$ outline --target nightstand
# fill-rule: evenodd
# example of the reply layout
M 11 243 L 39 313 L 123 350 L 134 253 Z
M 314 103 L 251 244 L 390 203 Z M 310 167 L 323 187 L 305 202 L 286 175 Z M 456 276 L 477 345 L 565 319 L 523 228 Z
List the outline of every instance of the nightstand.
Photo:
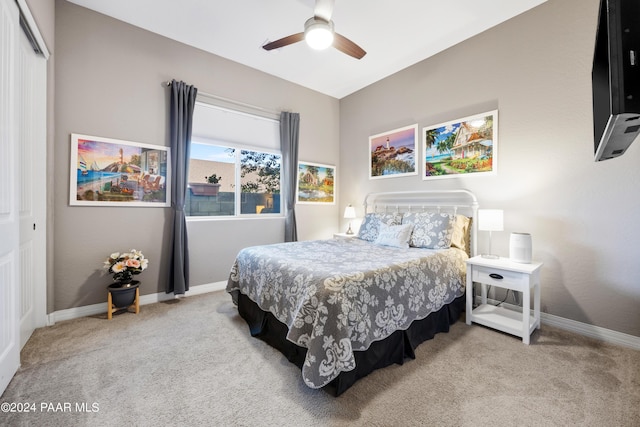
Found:
M 492 259 L 475 256 L 467 261 L 466 316 L 466 322 L 468 326 L 473 322 L 521 337 L 524 344 L 530 344 L 530 336 L 533 331 L 540 328 L 540 271 L 542 263 L 534 262 L 529 264 L 512 262 L 507 258 Z M 522 313 L 493 305 L 487 304 L 487 285 L 510 289 L 522 293 L 523 308 Z M 473 310 L 473 300 L 474 296 L 473 287 L 474 282 L 481 283 L 481 304 Z M 533 305 L 533 316 L 531 316 L 531 297 L 530 292 L 532 288 L 534 292 Z
M 353 233 L 354 234 L 338 233 L 334 233 L 333 236 L 333 238 L 338 239 L 346 239 L 350 238 L 357 237 L 357 234 Z

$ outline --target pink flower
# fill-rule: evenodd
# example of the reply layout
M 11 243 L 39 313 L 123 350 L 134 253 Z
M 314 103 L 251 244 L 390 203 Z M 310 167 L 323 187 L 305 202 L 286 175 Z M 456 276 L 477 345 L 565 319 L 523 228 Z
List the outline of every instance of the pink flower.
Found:
M 140 261 L 136 259 L 127 259 L 126 262 L 126 266 L 132 268 L 140 268 Z
M 143 252 L 133 249 L 129 252 L 113 252 L 103 264 L 105 269 L 107 269 L 113 276 L 113 280 L 119 282 L 128 282 L 132 280 L 133 275 L 139 274 L 148 267 L 148 260 L 144 258 Z

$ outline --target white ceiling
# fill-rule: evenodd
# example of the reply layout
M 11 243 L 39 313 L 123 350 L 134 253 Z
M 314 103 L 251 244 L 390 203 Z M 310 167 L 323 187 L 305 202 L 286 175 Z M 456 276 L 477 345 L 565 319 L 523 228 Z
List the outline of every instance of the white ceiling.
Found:
M 304 22 L 313 15 L 314 0 L 68 0 L 74 3 L 167 37 L 276 76 L 339 99 L 545 2 L 545 0 L 337 0 L 332 18 L 336 31 L 361 46 L 368 53 L 360 61 L 331 48 L 325 51 L 315 51 L 302 42 L 269 52 L 260 48 L 263 44 L 303 30 Z

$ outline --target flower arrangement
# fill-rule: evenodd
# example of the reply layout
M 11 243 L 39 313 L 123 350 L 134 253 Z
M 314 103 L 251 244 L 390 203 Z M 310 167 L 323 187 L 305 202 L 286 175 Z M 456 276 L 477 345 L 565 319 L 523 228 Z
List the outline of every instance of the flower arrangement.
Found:
M 133 275 L 139 274 L 148 267 L 148 259 L 145 258 L 142 252 L 131 248 L 131 252 L 122 253 L 116 252 L 111 254 L 108 259 L 104 263 L 104 268 L 108 270 L 108 273 L 113 275 L 113 280 L 117 282 L 127 283 L 132 281 Z

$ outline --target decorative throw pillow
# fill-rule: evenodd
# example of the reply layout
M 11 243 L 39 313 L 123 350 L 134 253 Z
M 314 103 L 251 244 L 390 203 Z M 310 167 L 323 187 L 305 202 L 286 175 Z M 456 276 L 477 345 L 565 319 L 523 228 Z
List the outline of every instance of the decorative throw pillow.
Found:
M 470 238 L 471 222 L 471 218 L 467 217 L 463 215 L 456 215 L 454 220 L 453 231 L 452 235 L 451 246 L 464 250 L 470 256 Z
M 380 222 L 378 236 L 374 243 L 381 245 L 402 248 L 409 248 L 409 242 L 413 226 L 412 224 L 388 225 Z
M 424 213 L 405 213 L 402 222 L 404 223 L 413 224 L 413 230 L 409 244 L 414 247 L 433 249 L 445 249 L 450 248 L 453 231 L 453 215 L 446 213 L 422 212 Z
M 367 213 L 360 227 L 358 234 L 359 238 L 370 242 L 374 242 L 378 236 L 379 225 L 382 223 L 389 225 L 397 225 L 401 224 L 402 216 L 396 213 L 389 214 L 385 213 Z

